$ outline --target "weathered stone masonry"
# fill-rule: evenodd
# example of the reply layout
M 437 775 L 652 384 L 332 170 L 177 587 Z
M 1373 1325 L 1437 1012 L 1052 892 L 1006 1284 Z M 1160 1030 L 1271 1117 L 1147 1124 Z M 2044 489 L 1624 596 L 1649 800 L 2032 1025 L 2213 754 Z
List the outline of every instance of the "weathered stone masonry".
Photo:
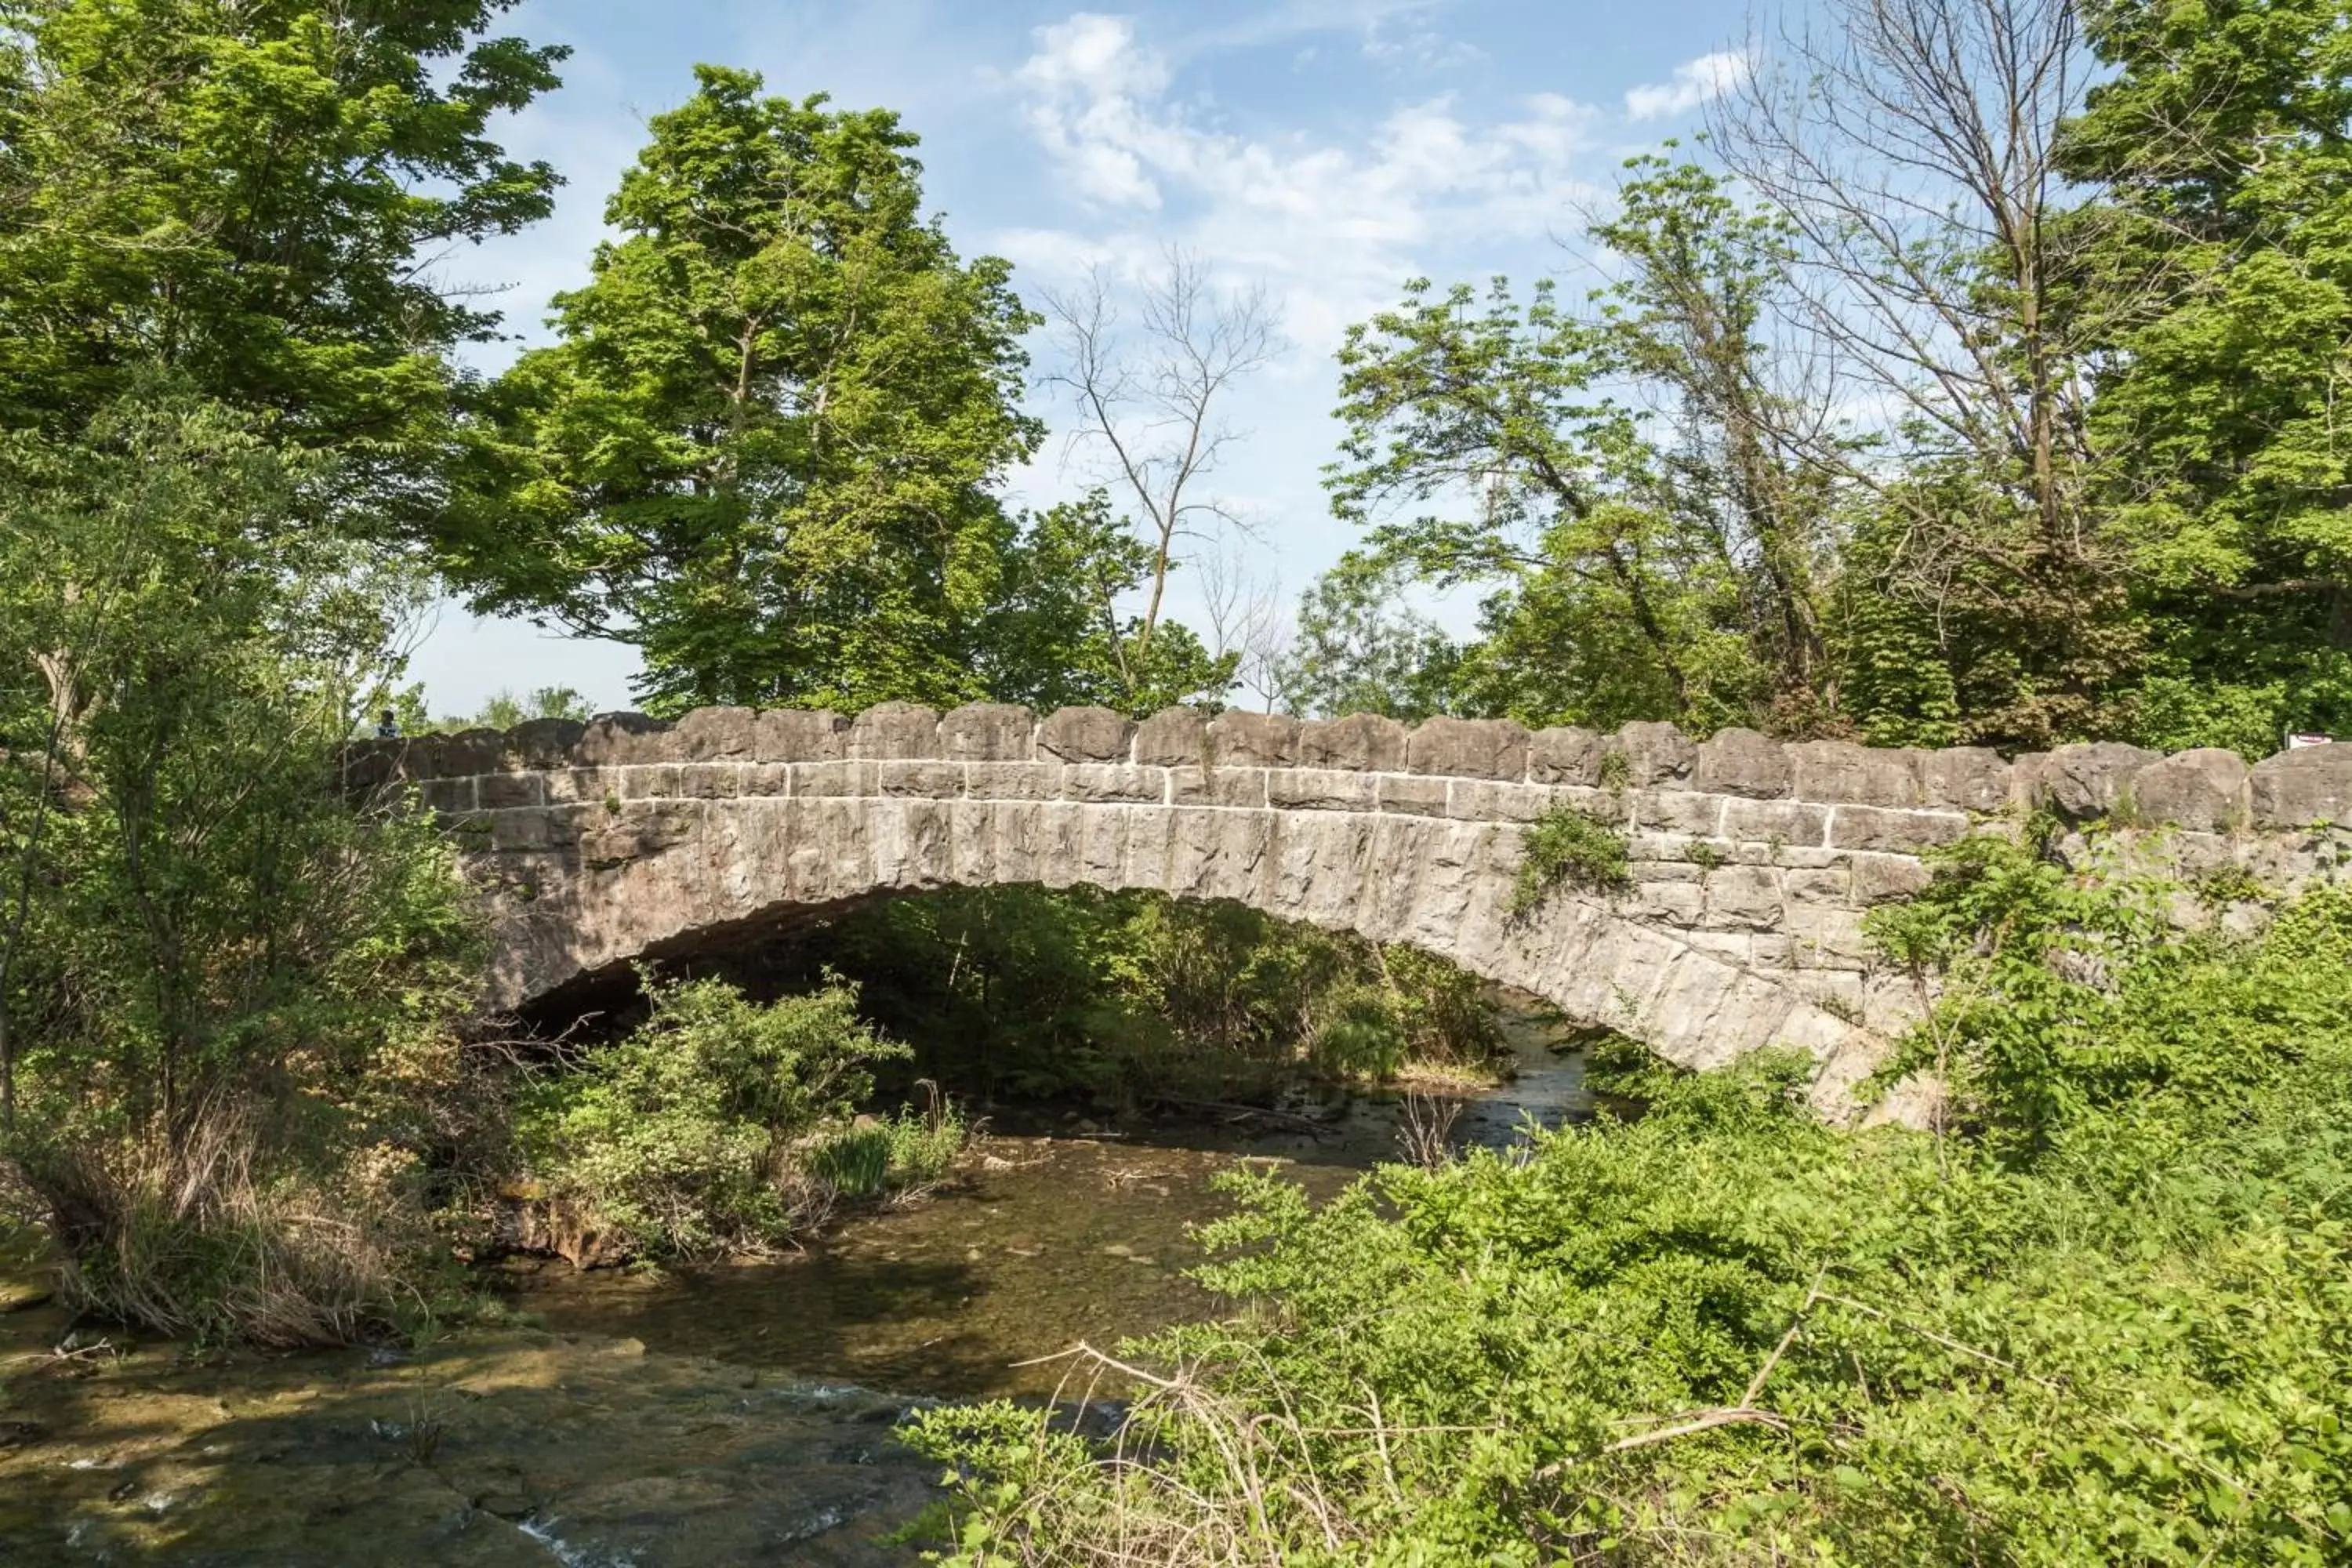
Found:
M 691 950 L 796 910 L 949 885 L 1078 884 L 1242 900 L 1271 914 L 1421 946 L 1591 1021 L 1621 1027 L 1676 1063 L 1704 1068 L 1771 1043 L 1804 1048 L 1820 1063 L 1816 1102 L 1835 1113 L 1921 1001 L 1908 981 L 1875 966 L 1860 932 L 1864 911 L 1926 884 L 1919 850 L 1998 826 L 2009 807 L 2047 805 L 2077 824 L 2107 818 L 2106 842 L 2191 876 L 2236 867 L 2273 886 L 2294 886 L 2336 863 L 2351 840 L 2352 746 L 2307 748 L 2250 767 L 2224 751 L 2157 754 L 2108 742 L 2005 760 L 1989 750 L 1874 750 L 1840 742 L 1781 743 L 1737 729 L 1695 743 L 1666 724 L 1630 724 L 1615 734 L 1436 718 L 1414 729 L 1370 716 L 1318 721 L 1174 710 L 1137 724 L 1106 710 L 973 705 L 948 712 L 889 703 L 858 715 L 706 708 L 667 726 L 632 714 L 355 747 L 350 780 L 359 790 L 413 786 L 464 837 L 498 921 L 494 998 L 513 1006 L 645 955 Z M 1507 916 L 1523 825 L 1559 802 L 1621 826 L 1629 837 L 1633 886 L 1611 897 L 1566 889 L 1528 919 Z

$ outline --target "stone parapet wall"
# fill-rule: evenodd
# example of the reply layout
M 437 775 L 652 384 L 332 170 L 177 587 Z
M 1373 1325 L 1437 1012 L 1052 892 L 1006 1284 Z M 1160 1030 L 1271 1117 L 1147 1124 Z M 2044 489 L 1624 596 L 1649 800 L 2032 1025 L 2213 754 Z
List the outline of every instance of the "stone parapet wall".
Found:
M 1858 848 L 1925 847 L 1959 836 L 1971 816 L 2045 807 L 2076 822 L 2102 817 L 2217 835 L 2352 823 L 2352 746 L 2304 748 L 2249 766 L 2233 752 L 2210 749 L 2167 755 L 2116 742 L 2074 745 L 2007 760 L 1989 749 L 1875 749 L 1841 742 L 1781 742 L 1737 728 L 1695 742 L 1666 723 L 1630 723 L 1612 736 L 1570 727 L 1529 731 L 1511 721 L 1433 719 L 1413 728 L 1369 715 L 1307 722 L 1276 715 L 1171 710 L 1138 723 L 1102 708 L 1066 708 L 1039 719 L 1024 707 L 977 703 L 946 712 L 891 702 L 856 715 L 708 707 L 669 724 L 630 714 L 354 745 L 350 768 L 355 787 L 417 782 L 439 809 L 463 811 L 616 795 L 619 799 L 784 794 L 798 781 L 823 793 L 1155 801 L 1529 818 L 1555 799 L 1599 806 L 1604 795 L 1627 802 L 1630 824 Z M 489 784 L 499 775 L 546 777 L 541 799 L 525 801 L 530 787 Z M 1716 805 L 1667 804 L 1667 795 L 1706 797 Z M 1454 784 L 1525 786 L 1471 795 Z

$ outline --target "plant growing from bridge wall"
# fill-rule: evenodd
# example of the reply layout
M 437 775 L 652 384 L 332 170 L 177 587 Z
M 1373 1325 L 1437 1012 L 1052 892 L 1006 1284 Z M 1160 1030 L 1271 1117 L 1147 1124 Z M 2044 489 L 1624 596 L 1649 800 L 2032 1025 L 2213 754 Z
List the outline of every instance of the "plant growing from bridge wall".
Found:
M 1522 858 L 1515 880 L 1509 912 L 1522 919 L 1539 908 L 1561 887 L 1608 895 L 1631 888 L 1628 841 L 1622 831 L 1569 805 L 1557 804 L 1522 829 Z

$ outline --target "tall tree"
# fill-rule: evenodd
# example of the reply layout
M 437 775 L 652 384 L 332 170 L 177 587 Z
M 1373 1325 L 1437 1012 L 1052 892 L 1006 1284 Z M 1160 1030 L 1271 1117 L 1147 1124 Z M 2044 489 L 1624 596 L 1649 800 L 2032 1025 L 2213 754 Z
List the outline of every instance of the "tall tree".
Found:
M 445 356 L 455 343 L 489 338 L 499 322 L 446 273 L 451 250 L 544 216 L 558 178 L 549 166 L 509 159 L 488 134 L 494 120 L 553 87 L 563 49 L 481 35 L 514 0 L 448 0 L 323 5 L 300 0 L 8 0 L 0 5 L 0 422 L 72 440 L 91 416 L 158 363 L 201 393 L 274 416 L 287 439 L 338 452 L 337 484 L 348 521 L 381 529 L 425 529 L 438 509 L 438 475 L 460 386 Z
M 1776 721 L 1807 723 L 1822 645 L 1814 577 L 1824 540 L 1827 487 L 1790 447 L 1788 433 L 1807 412 L 1768 382 L 1760 319 L 1784 240 L 1776 224 L 1743 215 L 1703 171 L 1636 159 L 1614 219 L 1593 229 L 1624 260 L 1624 277 L 1575 312 L 1546 280 L 1522 303 L 1499 281 L 1483 302 L 1466 285 L 1438 296 L 1425 280 L 1412 284 L 1404 305 L 1351 331 L 1341 352 L 1343 450 L 1328 480 L 1339 515 L 1370 526 L 1374 551 L 1441 584 L 1487 584 L 1486 643 L 1467 654 L 1461 678 L 1471 704 L 1539 723 L 1674 717 L 1699 729 Z
M 1221 292 L 1197 256 L 1171 247 L 1160 270 L 1141 283 L 1124 314 L 1120 289 L 1098 268 L 1076 289 L 1047 292 L 1045 303 L 1056 358 L 1045 380 L 1068 395 L 1076 415 L 1072 447 L 1097 462 L 1097 477 L 1135 509 L 1130 516 L 1144 549 L 1139 608 L 1111 647 L 1123 679 L 1136 693 L 1164 692 L 1200 679 L 1192 666 L 1198 638 L 1180 631 L 1171 648 L 1159 648 L 1172 574 L 1189 563 L 1213 559 L 1226 531 L 1248 527 L 1211 488 L 1223 457 L 1243 435 L 1230 421 L 1231 399 L 1239 384 L 1268 364 L 1283 347 L 1278 313 L 1261 288 Z M 1213 689 L 1220 692 L 1232 681 L 1230 668 Z
M 2352 731 L 2352 459 L 2339 411 L 2352 367 L 2352 46 L 2336 0 L 2224 0 L 2194 7 L 2110 0 L 2088 7 L 2089 39 L 2114 74 L 2095 89 L 2061 143 L 2069 173 L 2105 190 L 2094 289 L 2116 323 L 2090 414 L 2107 534 L 2131 568 L 2158 646 L 2137 727 L 2152 742 L 2273 749 L 2281 728 Z
M 859 704 L 886 698 L 946 701 L 978 694 L 961 632 L 996 592 L 1003 518 L 994 487 L 1007 466 L 1029 455 L 1039 431 L 1017 408 L 1029 317 L 1009 287 L 1006 262 L 960 259 L 936 220 L 923 219 L 915 137 L 887 110 L 831 111 L 824 100 L 764 97 L 756 74 L 703 66 L 692 98 L 652 121 L 652 138 L 606 208 L 622 238 L 598 247 L 588 285 L 556 300 L 557 346 L 525 354 L 497 387 L 499 424 L 478 470 L 460 570 L 487 603 L 551 614 L 581 632 L 637 643 L 647 665 L 642 694 L 664 709 L 709 702 Z
M 1854 608 L 1869 632 L 1847 638 L 1843 665 L 1857 685 L 1852 714 L 1880 738 L 2039 745 L 2111 731 L 2122 720 L 2113 696 L 2138 658 L 2137 630 L 2088 502 L 2090 466 L 2083 431 L 2084 360 L 2104 336 L 2094 297 L 2081 288 L 2095 233 L 2059 164 L 2060 128 L 2092 75 L 2074 0 L 1832 0 L 1770 50 L 1775 68 L 1756 72 L 1712 111 L 1714 141 L 1729 168 L 1788 227 L 1792 292 L 1784 313 L 1794 344 L 1822 367 L 1854 427 L 1811 444 L 1813 459 L 1871 499 L 1855 562 L 1873 572 Z M 1883 682 L 1882 660 L 1894 646 L 1932 651 L 1936 666 Z M 1919 709 L 1876 710 L 1873 700 L 1914 692 L 1958 717 L 1927 725 Z M 1885 600 L 1905 607 L 1907 626 L 1888 624 Z

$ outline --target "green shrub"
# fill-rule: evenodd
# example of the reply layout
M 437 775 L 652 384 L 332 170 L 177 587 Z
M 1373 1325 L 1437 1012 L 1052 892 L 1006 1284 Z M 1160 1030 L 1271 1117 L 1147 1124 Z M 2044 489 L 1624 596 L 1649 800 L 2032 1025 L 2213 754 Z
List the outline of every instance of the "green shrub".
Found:
M 1958 849 L 1927 900 L 1875 923 L 1898 955 L 1953 984 L 1915 1046 L 1951 1072 L 1958 1114 L 1942 1134 L 1828 1129 L 1801 1103 L 1810 1061 L 1769 1055 L 1714 1074 L 1647 1076 L 1648 1114 L 1540 1136 L 1519 1158 L 1475 1151 L 1438 1171 L 1390 1166 L 1322 1208 L 1270 1173 L 1229 1177 L 1239 1212 L 1205 1228 L 1203 1280 L 1233 1312 L 1122 1350 L 1112 1373 L 1139 1396 L 1118 1441 L 1097 1446 L 1006 1405 L 926 1413 L 915 1440 L 957 1468 L 956 1565 L 1186 1561 L 1387 1564 L 1691 1563 L 2326 1564 L 2352 1549 L 2352 892 L 2323 888 L 2285 909 L 2258 941 L 2151 925 L 2146 886 L 2088 887 L 2017 848 Z
M 871 1089 L 871 1064 L 907 1055 L 858 1018 L 856 987 L 832 977 L 817 991 L 761 1006 L 719 980 L 666 984 L 646 977 L 651 1017 L 629 1037 L 595 1051 L 577 1069 L 544 1075 L 524 1093 L 519 1119 L 520 1140 L 539 1175 L 555 1194 L 581 1203 L 641 1253 L 664 1259 L 690 1260 L 772 1246 L 790 1238 L 824 1198 L 793 1153 L 793 1141 L 849 1111 Z
M 1523 829 L 1521 863 L 1516 877 L 1510 908 L 1512 914 L 1524 917 L 1541 906 L 1561 886 L 1610 894 L 1631 886 L 1627 841 L 1622 832 L 1565 805 L 1552 807 Z

